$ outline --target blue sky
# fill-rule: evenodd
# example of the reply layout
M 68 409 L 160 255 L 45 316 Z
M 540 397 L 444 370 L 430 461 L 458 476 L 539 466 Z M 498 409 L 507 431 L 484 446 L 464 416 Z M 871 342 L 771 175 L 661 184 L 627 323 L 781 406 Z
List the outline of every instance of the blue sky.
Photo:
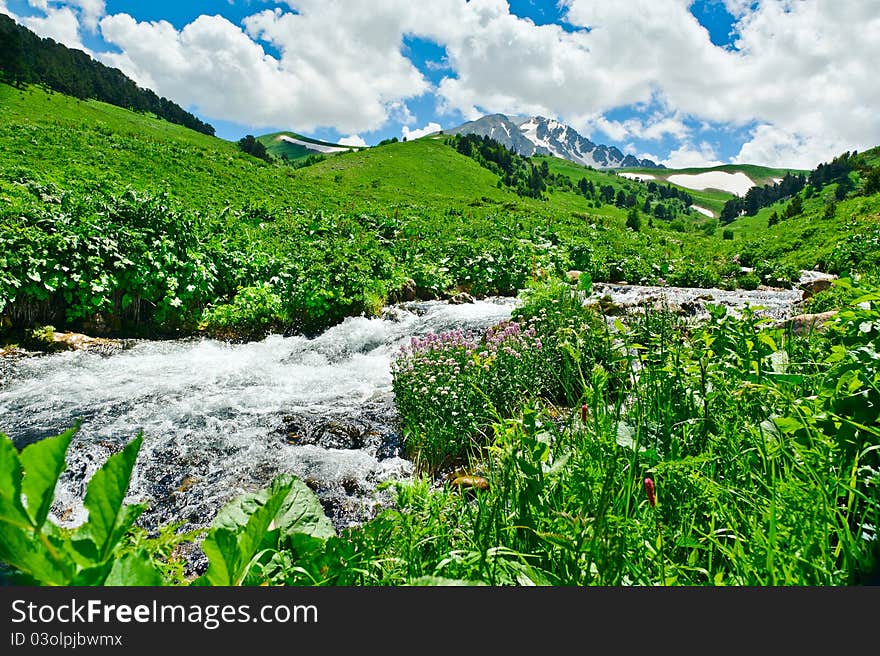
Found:
M 861 0 L 763 0 L 619 0 L 613 3 L 602 0 L 433 0 L 428 4 L 391 0 L 189 0 L 185 2 L 117 0 L 0 0 L 0 9 L 41 34 L 83 49 L 211 122 L 224 139 L 288 129 L 331 141 L 374 144 L 385 138 L 454 126 L 485 113 L 541 114 L 565 121 L 593 140 L 676 166 L 707 165 L 736 161 L 795 166 L 812 165 L 845 149 L 870 147 L 880 142 L 877 92 L 869 62 L 878 57 L 875 21 Z

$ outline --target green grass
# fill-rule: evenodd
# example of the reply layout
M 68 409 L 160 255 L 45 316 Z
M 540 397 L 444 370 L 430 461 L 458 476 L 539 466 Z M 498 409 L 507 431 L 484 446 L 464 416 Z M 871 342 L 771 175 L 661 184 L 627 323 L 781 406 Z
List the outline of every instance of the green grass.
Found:
M 711 221 L 690 213 L 668 222 L 644 216 L 640 232 L 626 228 L 626 210 L 559 188 L 539 199 L 522 197 L 502 186 L 499 176 L 448 146 L 444 139 L 428 138 L 341 154 L 302 169 L 259 160 L 240 152 L 235 144 L 103 103 L 77 100 L 34 87 L 21 90 L 0 84 L 0 241 L 9 253 L 0 280 L 0 309 L 20 328 L 40 322 L 87 330 L 94 315 L 123 332 L 133 316 L 157 331 L 193 332 L 209 308 L 238 307 L 237 292 L 270 284 L 286 305 L 270 315 L 289 318 L 294 328 L 318 329 L 351 314 L 372 313 L 412 279 L 423 297 L 444 297 L 461 291 L 514 294 L 533 278 L 562 275 L 571 268 L 585 271 L 593 280 L 734 287 L 739 274 L 738 255 L 764 261 L 768 280 L 795 276 L 792 265 L 822 266 L 846 236 L 845 230 L 800 228 L 799 218 L 770 232 L 774 239 L 766 242 L 758 224 L 734 224 L 734 241 L 724 241 Z M 555 158 L 534 158 L 556 175 L 635 195 L 640 209 L 648 194 L 642 184 Z M 875 206 L 855 200 L 853 207 L 841 203 L 840 222 L 846 213 L 871 217 Z M 82 247 L 70 254 L 68 244 L 84 239 L 101 256 L 90 261 Z M 701 203 L 715 210 L 722 198 L 689 191 Z M 180 280 L 199 272 L 197 288 L 184 294 Z M 156 241 L 153 233 L 178 235 L 177 240 Z M 166 266 L 139 266 L 141 260 Z M 780 171 L 760 169 L 767 176 Z

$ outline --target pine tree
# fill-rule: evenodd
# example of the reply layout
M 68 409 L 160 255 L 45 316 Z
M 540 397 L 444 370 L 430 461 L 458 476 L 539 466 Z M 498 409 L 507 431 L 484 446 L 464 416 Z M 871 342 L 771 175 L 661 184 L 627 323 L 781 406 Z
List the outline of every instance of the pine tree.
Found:
M 626 226 L 636 232 L 640 231 L 641 225 L 641 216 L 639 211 L 637 207 L 633 206 L 629 211 L 627 215 Z

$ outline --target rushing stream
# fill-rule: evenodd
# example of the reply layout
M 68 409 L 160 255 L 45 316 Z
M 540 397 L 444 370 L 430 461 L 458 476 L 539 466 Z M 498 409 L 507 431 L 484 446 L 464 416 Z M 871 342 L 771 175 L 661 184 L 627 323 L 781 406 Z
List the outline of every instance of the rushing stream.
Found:
M 149 502 L 151 508 L 140 522 L 148 526 L 181 520 L 191 527 L 207 525 L 225 501 L 243 492 L 263 488 L 279 473 L 296 474 L 315 489 L 338 527 L 373 515 L 381 499 L 375 488 L 385 480 L 408 476 L 412 466 L 400 456 L 400 438 L 395 426 L 391 389 L 390 362 L 396 352 L 412 336 L 454 329 L 481 329 L 509 317 L 515 302 L 507 298 L 462 305 L 429 302 L 388 309 L 382 319 L 350 318 L 316 338 L 271 336 L 256 343 L 230 344 L 211 340 L 141 341 L 111 356 L 75 351 L 17 360 L 0 392 L 0 431 L 10 435 L 18 447 L 65 430 L 80 421 L 82 426 L 68 453 L 68 467 L 57 489 L 53 515 L 59 523 L 74 525 L 84 520 L 81 501 L 88 479 L 106 458 L 142 431 L 145 438 L 127 500 Z
M 68 452 L 68 467 L 59 483 L 52 512 L 55 522 L 74 526 L 85 519 L 82 504 L 86 484 L 97 467 L 141 431 L 145 438 L 127 500 L 148 502 L 150 508 L 140 521 L 148 527 L 181 520 L 188 527 L 207 526 L 224 502 L 241 493 L 263 488 L 280 472 L 299 476 L 316 491 L 337 527 L 364 521 L 388 500 L 377 489 L 382 482 L 409 476 L 412 465 L 402 457 L 392 398 L 390 364 L 399 347 L 414 336 L 454 329 L 479 330 L 509 317 L 516 301 L 509 299 L 492 299 L 458 306 L 439 302 L 419 302 L 388 308 L 381 319 L 350 318 L 316 338 L 271 336 L 259 342 L 238 345 L 204 339 L 156 342 L 138 341 L 111 355 L 77 351 L 5 361 L 0 372 L 0 431 L 9 434 L 19 448 L 36 440 L 59 433 L 80 421 L 81 427 Z M 606 296 L 623 308 L 656 303 L 676 306 L 697 317 L 709 301 L 734 308 L 760 303 L 774 319 L 790 316 L 802 296 L 800 291 L 732 292 L 597 284 L 594 297 Z

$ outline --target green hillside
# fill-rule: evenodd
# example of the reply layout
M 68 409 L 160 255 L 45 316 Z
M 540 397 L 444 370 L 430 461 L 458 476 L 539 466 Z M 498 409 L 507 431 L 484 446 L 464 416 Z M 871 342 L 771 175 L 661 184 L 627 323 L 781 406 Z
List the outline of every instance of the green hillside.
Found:
M 0 84 L 0 243 L 3 248 L 0 311 L 15 328 L 42 323 L 118 333 L 177 334 L 203 329 L 222 334 L 252 334 L 274 327 L 313 331 L 352 314 L 376 312 L 384 303 L 413 292 L 426 299 L 467 291 L 474 294 L 514 294 L 535 278 L 564 275 L 570 268 L 584 271 L 592 280 L 732 287 L 740 283 L 739 257 L 743 248 L 761 248 L 762 230 L 745 222 L 731 227 L 733 239 L 725 239 L 716 222 L 688 211 L 682 199 L 651 194 L 647 185 L 552 158 L 535 158 L 524 166 L 545 170 L 547 190 L 536 197 L 525 197 L 504 184 L 495 166 L 461 154 L 444 139 L 423 139 L 341 154 L 303 169 L 259 160 L 240 152 L 236 145 L 154 118 L 95 101 L 78 100 L 32 87 L 20 90 Z M 761 273 L 767 281 L 794 277 L 791 262 L 810 268 L 824 263 L 819 254 L 833 252 L 844 233 L 818 229 L 809 234 L 816 246 L 807 250 L 768 249 Z M 871 214 L 872 208 L 856 204 L 839 210 Z M 794 235 L 797 220 L 773 231 Z
M 263 144 L 271 155 L 279 159 L 294 162 L 318 155 L 330 156 L 344 152 L 357 152 L 359 148 L 340 146 L 340 145 L 313 139 L 291 132 L 278 132 L 257 137 L 257 141 Z M 286 139 L 290 139 L 312 145 L 314 147 L 292 142 Z M 339 152 L 326 152 L 328 149 L 344 149 Z
M 757 186 L 772 185 L 777 180 L 782 178 L 788 173 L 805 173 L 805 171 L 794 169 L 773 168 L 753 165 L 739 164 L 731 164 L 705 168 L 663 169 L 631 168 L 621 169 L 619 173 L 645 174 L 647 180 L 653 179 L 659 183 L 674 184 L 669 182 L 670 177 L 676 175 L 698 175 L 702 173 L 718 171 L 732 174 L 742 173 L 749 177 Z M 684 187 L 693 197 L 696 205 L 710 210 L 718 217 L 725 202 L 733 196 L 732 192 L 716 189 L 695 190 Z

